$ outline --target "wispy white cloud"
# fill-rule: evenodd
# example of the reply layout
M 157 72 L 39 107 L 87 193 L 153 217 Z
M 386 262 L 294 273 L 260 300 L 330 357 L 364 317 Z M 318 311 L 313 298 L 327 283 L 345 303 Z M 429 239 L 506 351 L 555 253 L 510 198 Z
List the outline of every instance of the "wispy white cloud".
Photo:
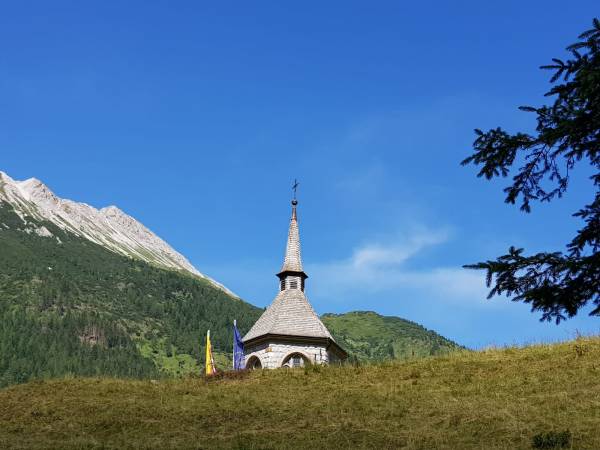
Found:
M 372 243 L 364 245 L 356 249 L 350 259 L 350 263 L 355 269 L 362 270 L 372 270 L 386 267 L 402 265 L 406 261 L 424 249 L 447 241 L 449 234 L 447 229 L 431 231 L 422 229 L 414 232 L 406 237 L 389 241 Z
M 431 248 L 439 246 L 449 241 L 452 233 L 447 229 L 430 230 L 422 227 L 387 239 L 379 239 L 357 247 L 349 258 L 310 265 L 309 269 L 315 279 L 313 285 L 317 296 L 331 300 L 345 299 L 349 296 L 363 296 L 389 293 L 398 290 L 421 293 L 423 298 L 466 305 L 490 305 L 484 301 L 487 290 L 481 273 L 471 272 L 457 266 L 413 268 L 411 264 L 416 257 Z

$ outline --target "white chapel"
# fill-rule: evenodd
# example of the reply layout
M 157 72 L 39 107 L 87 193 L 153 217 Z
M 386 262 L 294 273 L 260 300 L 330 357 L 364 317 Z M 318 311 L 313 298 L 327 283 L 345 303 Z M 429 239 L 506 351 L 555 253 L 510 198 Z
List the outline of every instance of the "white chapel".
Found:
M 309 364 L 326 364 L 340 362 L 347 358 L 347 354 L 335 341 L 310 304 L 304 293 L 305 282 L 308 277 L 303 270 L 300 247 L 300 242 L 297 215 L 297 202 L 295 198 L 292 202 L 292 212 L 283 267 L 277 275 L 279 279 L 279 292 L 271 304 L 243 338 L 246 367 L 251 369 L 289 367 L 299 367 Z

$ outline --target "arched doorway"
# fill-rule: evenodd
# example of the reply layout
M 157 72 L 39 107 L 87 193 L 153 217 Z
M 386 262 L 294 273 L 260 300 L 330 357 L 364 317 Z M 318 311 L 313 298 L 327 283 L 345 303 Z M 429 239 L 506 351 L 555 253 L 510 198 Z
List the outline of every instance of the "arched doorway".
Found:
M 294 352 L 286 356 L 283 360 L 281 367 L 290 368 L 303 367 L 312 364 L 310 360 L 307 356 L 303 354 L 298 352 Z
M 259 369 L 263 368 L 260 360 L 257 356 L 251 356 L 248 360 L 246 364 L 246 368 L 252 370 Z

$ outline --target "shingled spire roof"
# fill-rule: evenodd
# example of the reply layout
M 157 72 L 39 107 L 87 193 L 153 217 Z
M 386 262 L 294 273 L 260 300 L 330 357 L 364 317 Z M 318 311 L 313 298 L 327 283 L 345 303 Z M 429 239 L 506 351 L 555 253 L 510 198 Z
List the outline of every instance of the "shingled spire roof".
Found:
M 242 340 L 246 342 L 267 335 L 292 336 L 333 339 L 331 335 L 310 304 L 304 293 L 304 281 L 307 277 L 302 268 L 299 233 L 296 208 L 298 201 L 292 200 L 292 211 L 285 257 L 282 269 L 278 276 L 280 280 L 280 291 L 272 303 L 257 321 Z
M 299 289 L 284 289 L 286 290 L 280 291 L 272 303 L 257 321 L 243 339 L 246 342 L 265 335 L 292 336 L 334 339 L 319 318 L 308 301 L 304 293 Z
M 297 217 L 297 200 L 292 200 L 292 216 L 290 222 L 285 256 L 283 265 L 280 273 L 289 272 L 303 272 L 301 256 L 299 231 Z

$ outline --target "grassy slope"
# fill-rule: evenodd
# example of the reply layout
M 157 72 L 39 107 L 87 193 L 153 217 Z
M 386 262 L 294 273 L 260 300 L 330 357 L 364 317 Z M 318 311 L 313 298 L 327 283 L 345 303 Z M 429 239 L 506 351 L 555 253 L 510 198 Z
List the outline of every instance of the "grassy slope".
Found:
M 600 387 L 600 338 L 589 338 L 561 344 L 478 352 L 460 352 L 418 360 L 369 365 L 252 372 L 239 379 L 205 381 L 200 378 L 154 382 L 107 379 L 78 379 L 36 382 L 0 390 L 0 448 L 335 448 L 498 449 L 531 448 L 532 437 L 541 432 L 569 430 L 573 434 L 572 449 L 600 449 Z
M 321 318 L 339 344 L 360 361 L 376 361 L 392 358 L 399 359 L 444 354 L 461 348 L 457 344 L 418 324 L 396 317 L 382 316 L 374 312 L 357 311 L 339 315 L 333 314 L 325 314 Z

